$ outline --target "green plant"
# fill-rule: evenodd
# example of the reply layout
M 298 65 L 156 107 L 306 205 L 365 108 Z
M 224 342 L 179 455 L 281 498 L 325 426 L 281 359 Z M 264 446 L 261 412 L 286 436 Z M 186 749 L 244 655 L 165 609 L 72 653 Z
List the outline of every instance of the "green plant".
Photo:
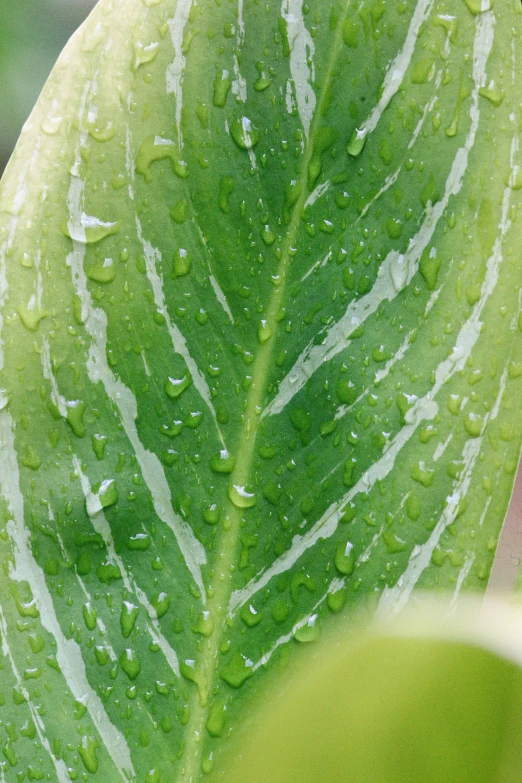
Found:
M 484 590 L 519 459 L 522 359 L 519 273 L 519 41 L 522 7 L 518 1 L 440 0 L 262 4 L 177 0 L 103 0 L 63 53 L 24 131 L 0 188 L 0 256 L 1 368 L 0 457 L 3 664 L 0 715 L 5 778 L 65 780 L 89 773 L 92 780 L 189 781 L 211 771 L 226 736 L 248 710 L 250 695 L 265 687 L 271 669 L 300 643 L 315 641 L 329 615 L 402 609 L 415 588 Z
M 276 682 L 264 704 L 230 743 L 219 779 L 232 783 L 313 783 L 321 781 L 356 781 L 360 783 L 440 783 L 515 783 L 521 779 L 522 755 L 519 739 L 522 714 L 520 653 L 521 612 L 497 601 L 480 607 L 466 599 L 452 617 L 426 596 L 422 609 L 411 610 L 391 625 L 381 623 L 351 639 L 344 628 L 312 655 L 298 662 L 298 671 L 287 671 Z

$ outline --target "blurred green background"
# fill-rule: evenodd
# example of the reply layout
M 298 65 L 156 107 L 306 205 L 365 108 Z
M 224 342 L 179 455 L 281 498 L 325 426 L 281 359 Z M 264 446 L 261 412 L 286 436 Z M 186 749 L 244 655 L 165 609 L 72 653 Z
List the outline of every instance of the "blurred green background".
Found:
M 20 132 L 60 52 L 71 35 L 96 4 L 96 0 L 0 0 L 0 175 L 4 170 Z

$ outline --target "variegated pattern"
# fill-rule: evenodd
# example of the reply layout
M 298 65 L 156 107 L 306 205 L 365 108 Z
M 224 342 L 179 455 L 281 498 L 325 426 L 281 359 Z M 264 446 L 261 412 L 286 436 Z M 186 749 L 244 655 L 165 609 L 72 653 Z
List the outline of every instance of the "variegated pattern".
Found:
M 522 361 L 520 258 L 520 95 L 522 8 L 519 0 L 310 0 L 221 0 L 103 0 L 65 50 L 20 140 L 0 189 L 0 505 L 0 640 L 0 780 L 169 782 L 219 775 L 219 749 L 274 665 L 289 660 L 298 644 L 318 639 L 321 625 L 369 606 L 378 612 L 399 612 L 417 588 L 443 586 L 454 603 L 461 589 L 484 589 L 519 459 Z

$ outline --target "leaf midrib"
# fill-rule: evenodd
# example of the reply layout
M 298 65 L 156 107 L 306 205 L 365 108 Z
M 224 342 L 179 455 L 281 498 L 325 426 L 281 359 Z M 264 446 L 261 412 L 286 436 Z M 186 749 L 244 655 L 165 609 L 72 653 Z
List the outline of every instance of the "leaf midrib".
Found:
M 309 194 L 307 185 L 309 164 L 313 155 L 315 138 L 321 122 L 322 111 L 342 45 L 342 28 L 353 0 L 346 0 L 343 13 L 339 20 L 319 97 L 316 106 L 298 180 L 301 191 L 299 198 L 293 208 L 282 248 L 278 271 L 281 284 L 274 290 L 266 312 L 266 320 L 272 332 L 270 339 L 259 347 L 255 360 L 239 442 L 235 468 L 230 477 L 230 486 L 248 486 L 255 452 L 255 447 L 274 347 L 277 341 L 279 323 L 277 319 L 285 294 L 289 266 L 292 259 L 291 249 L 295 244 L 306 200 Z M 207 593 L 208 601 L 205 610 L 209 612 L 215 624 L 215 630 L 196 661 L 206 681 L 208 693 L 213 693 L 217 670 L 216 663 L 225 626 L 227 609 L 232 591 L 231 573 L 237 560 L 242 513 L 227 497 L 226 503 L 228 526 L 223 529 L 217 552 L 214 574 Z M 180 766 L 180 778 L 194 783 L 201 777 L 201 761 L 200 752 L 209 705 L 201 706 L 197 689 L 193 687 L 190 702 L 190 719 L 186 729 L 186 740 Z

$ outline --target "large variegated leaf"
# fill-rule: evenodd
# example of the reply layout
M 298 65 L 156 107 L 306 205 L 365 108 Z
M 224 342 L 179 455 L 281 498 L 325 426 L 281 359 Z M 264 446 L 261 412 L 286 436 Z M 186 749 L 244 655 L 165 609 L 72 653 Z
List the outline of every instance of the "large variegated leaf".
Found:
M 87 775 L 94 781 L 195 781 L 213 767 L 221 744 L 268 667 L 319 634 L 319 624 L 368 600 L 382 611 L 401 609 L 417 586 L 484 587 L 519 457 L 522 360 L 520 268 L 520 2 L 508 0 L 366 0 L 259 3 L 252 0 L 103 0 L 64 53 L 26 128 L 0 190 L 0 261 L 1 339 L 0 485 L 2 522 L 0 742 L 4 778 L 63 781 Z

